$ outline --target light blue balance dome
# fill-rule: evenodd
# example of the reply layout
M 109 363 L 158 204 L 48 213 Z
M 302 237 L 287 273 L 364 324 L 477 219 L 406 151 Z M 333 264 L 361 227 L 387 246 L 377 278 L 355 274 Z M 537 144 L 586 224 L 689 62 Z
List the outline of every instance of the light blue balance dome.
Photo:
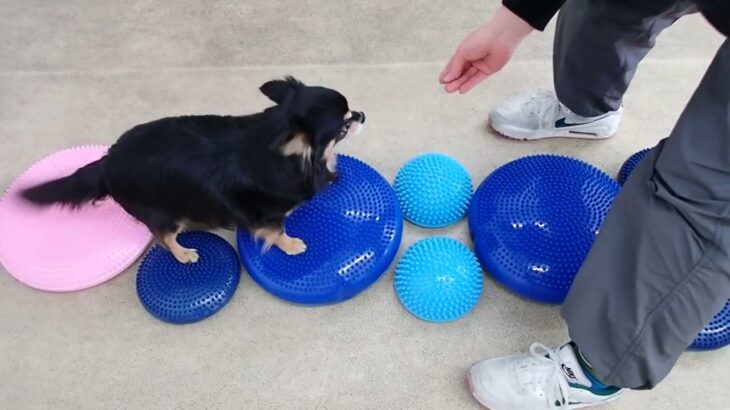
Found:
M 486 178 L 475 194 L 470 210 L 469 227 L 476 251 L 485 269 L 506 287 L 524 297 L 543 303 L 561 304 L 566 296 L 576 274 L 588 253 L 619 188 L 618 184 L 604 172 L 584 162 L 571 158 L 552 155 L 540 155 L 518 159 L 499 168 Z
M 463 244 L 453 239 L 442 237 L 433 237 L 419 241 L 406 251 L 396 268 L 394 284 L 396 293 L 403 306 L 415 316 L 423 320 L 433 322 L 447 322 L 457 320 L 471 311 L 476 305 L 481 295 L 483 284 L 483 275 L 477 259 L 473 252 Z
M 455 160 L 445 155 L 439 154 L 425 154 L 409 160 L 400 170 L 395 178 L 394 187 L 405 219 L 418 226 L 429 228 L 440 228 L 454 224 L 464 217 L 468 209 L 473 189 L 471 178 L 465 169 Z

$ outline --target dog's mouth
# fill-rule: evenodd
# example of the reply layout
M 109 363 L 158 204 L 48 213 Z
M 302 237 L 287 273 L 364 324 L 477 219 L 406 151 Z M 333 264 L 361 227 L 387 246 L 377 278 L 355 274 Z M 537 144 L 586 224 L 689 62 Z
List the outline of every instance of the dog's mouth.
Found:
M 354 136 L 358 134 L 362 131 L 365 121 L 365 116 L 364 112 L 350 111 L 347 116 L 345 122 L 341 131 L 338 137 L 338 140 L 341 140 L 348 136 Z

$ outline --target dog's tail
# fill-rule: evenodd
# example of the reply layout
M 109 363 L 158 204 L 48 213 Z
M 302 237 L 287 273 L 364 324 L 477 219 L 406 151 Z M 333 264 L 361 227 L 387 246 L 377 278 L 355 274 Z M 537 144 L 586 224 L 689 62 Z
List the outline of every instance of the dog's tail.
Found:
M 36 186 L 25 189 L 21 193 L 24 198 L 33 203 L 39 205 L 48 205 L 57 203 L 75 208 L 79 207 L 89 202 L 101 199 L 109 195 L 109 192 L 103 180 L 103 166 L 106 156 L 79 169 L 69 176 L 50 181 Z

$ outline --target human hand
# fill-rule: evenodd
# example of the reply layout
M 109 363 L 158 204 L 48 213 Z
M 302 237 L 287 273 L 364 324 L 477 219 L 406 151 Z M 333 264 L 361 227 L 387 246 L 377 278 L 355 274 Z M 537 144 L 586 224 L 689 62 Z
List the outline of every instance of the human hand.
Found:
M 502 5 L 496 12 L 491 21 L 484 26 L 477 29 L 465 37 L 447 65 L 443 70 L 439 79 L 449 94 L 458 91 L 463 94 L 469 91 L 480 82 L 503 68 L 508 62 L 514 51 L 523 39 L 533 31 L 532 27 L 518 16 Z

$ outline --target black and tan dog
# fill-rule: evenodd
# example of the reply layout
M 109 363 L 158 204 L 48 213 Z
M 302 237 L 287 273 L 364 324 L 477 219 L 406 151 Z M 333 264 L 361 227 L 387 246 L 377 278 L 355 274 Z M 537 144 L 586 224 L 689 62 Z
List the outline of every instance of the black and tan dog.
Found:
M 185 249 L 176 240 L 177 234 L 191 222 L 213 228 L 238 226 L 264 240 L 267 248 L 275 245 L 288 254 L 295 255 L 306 251 L 306 245 L 302 240 L 288 236 L 284 230 L 284 219 L 296 207 L 313 196 L 335 179 L 335 145 L 344 138 L 360 131 L 365 120 L 364 113 L 350 110 L 346 97 L 329 88 L 307 86 L 292 77 L 265 83 L 260 90 L 277 104 L 260 113 L 246 116 L 189 116 L 166 118 L 137 126 L 123 134 L 104 157 L 77 170 L 74 174 L 30 188 L 23 192 L 25 198 L 38 205 L 62 204 L 75 207 L 110 196 L 130 214 L 146 225 L 181 263 L 196 262 L 199 257 L 195 249 Z

